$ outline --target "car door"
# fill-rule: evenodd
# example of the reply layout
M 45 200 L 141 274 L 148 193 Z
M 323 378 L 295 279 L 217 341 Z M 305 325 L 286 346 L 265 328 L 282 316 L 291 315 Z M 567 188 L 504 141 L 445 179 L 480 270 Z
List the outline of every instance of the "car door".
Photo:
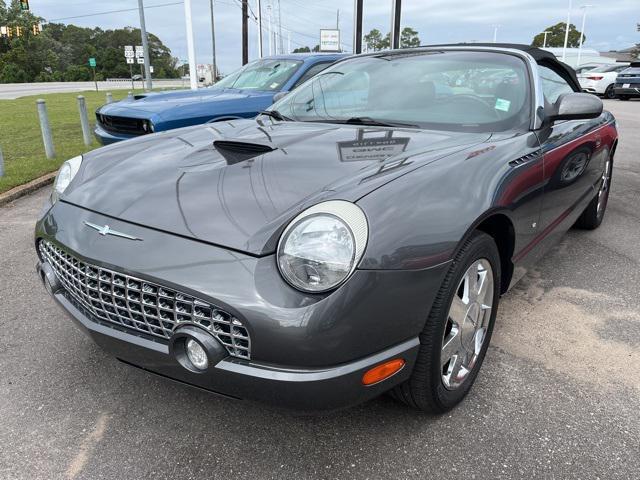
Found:
M 603 122 L 601 117 L 597 119 L 561 121 L 546 126 L 537 132 L 543 155 L 544 189 L 539 229 L 552 239 L 562 234 L 574 221 L 595 193 L 594 185 L 601 176 L 604 161 L 600 157 L 602 140 L 598 131 Z M 551 68 L 540 65 L 541 80 L 545 101 L 545 110 L 551 108 L 561 94 L 575 91 L 564 78 Z

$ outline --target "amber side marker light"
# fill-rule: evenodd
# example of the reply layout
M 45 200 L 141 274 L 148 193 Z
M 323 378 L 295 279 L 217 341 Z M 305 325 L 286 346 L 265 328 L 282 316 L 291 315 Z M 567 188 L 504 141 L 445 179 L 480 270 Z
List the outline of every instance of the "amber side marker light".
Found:
M 400 371 L 404 366 L 406 362 L 402 359 L 393 359 L 377 366 L 367 371 L 362 378 L 362 383 L 365 385 L 372 385 L 380 382 L 390 377 Z

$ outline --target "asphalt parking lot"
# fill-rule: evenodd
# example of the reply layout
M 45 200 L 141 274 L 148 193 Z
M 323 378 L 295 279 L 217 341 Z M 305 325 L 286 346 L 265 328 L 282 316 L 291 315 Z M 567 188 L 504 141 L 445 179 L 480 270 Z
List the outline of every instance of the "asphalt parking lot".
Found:
M 235 402 L 162 380 L 116 362 L 78 331 L 46 294 L 33 270 L 36 260 L 32 239 L 34 222 L 48 188 L 0 209 L 0 479 L 62 479 L 223 478 L 227 479 L 358 478 L 459 478 L 470 479 L 523 478 L 640 479 L 640 197 L 640 101 L 605 101 L 619 121 L 620 139 L 607 215 L 601 228 L 594 232 L 572 231 L 536 269 L 502 299 L 493 341 L 476 385 L 464 403 L 446 416 L 434 417 L 413 411 L 384 397 L 351 409 L 322 416 L 300 416 L 246 402 Z

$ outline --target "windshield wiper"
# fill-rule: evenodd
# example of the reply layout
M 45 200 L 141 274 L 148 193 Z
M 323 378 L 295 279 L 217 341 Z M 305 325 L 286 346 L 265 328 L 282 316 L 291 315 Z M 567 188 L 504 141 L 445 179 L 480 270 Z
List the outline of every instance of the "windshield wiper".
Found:
M 291 120 L 287 117 L 286 117 L 276 110 L 264 110 L 266 111 L 261 111 L 260 110 L 259 115 L 263 115 L 268 116 L 278 121 L 284 121 Z
M 336 123 L 341 123 L 359 125 L 383 126 L 394 127 L 408 127 L 417 128 L 420 126 L 413 124 L 400 122 L 381 120 L 377 120 L 367 116 L 361 116 L 359 117 L 352 117 L 345 120 L 340 120 Z

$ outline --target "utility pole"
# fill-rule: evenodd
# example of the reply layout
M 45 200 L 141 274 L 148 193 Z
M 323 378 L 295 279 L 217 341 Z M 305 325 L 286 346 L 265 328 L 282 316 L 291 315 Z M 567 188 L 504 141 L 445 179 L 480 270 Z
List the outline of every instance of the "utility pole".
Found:
M 248 0 L 242 0 L 242 65 L 248 64 L 248 4 Z
M 291 32 L 287 30 L 288 40 L 287 47 L 288 45 L 287 53 L 290 54 L 291 52 Z
M 263 58 L 263 44 L 262 25 L 261 2 L 261 0 L 257 0 L 257 18 L 259 34 L 258 37 L 258 50 L 259 58 Z
M 278 26 L 279 48 L 279 52 L 281 55 L 284 50 L 283 38 L 282 33 L 281 11 L 281 5 L 280 0 L 277 0 L 278 4 Z
M 152 90 L 152 82 L 150 68 L 150 59 L 147 35 L 145 21 L 143 0 L 138 0 L 139 13 L 140 19 L 140 25 L 142 41 L 144 61 L 144 67 L 146 82 L 146 90 Z
M 194 45 L 194 41 L 192 19 L 191 0 L 184 0 L 186 28 L 187 42 L 189 64 L 190 80 L 190 88 L 197 91 L 198 83 L 196 61 L 196 57 Z
M 395 49 L 399 48 L 400 44 L 400 32 L 401 10 L 401 0 L 392 0 L 392 14 L 390 36 L 390 48 Z
M 212 82 L 215 83 L 217 79 L 216 51 L 215 33 L 214 10 L 214 0 L 210 0 L 211 27 L 212 35 L 212 67 L 213 69 Z
M 552 32 L 548 31 L 545 31 L 543 32 L 544 34 L 543 47 L 541 48 L 546 48 L 547 36 L 547 35 Z
M 584 36 L 586 17 L 587 9 L 593 6 L 594 5 L 583 5 L 580 7 L 583 11 L 582 23 L 580 33 L 581 34 L 577 59 L 576 67 L 580 65 L 581 57 L 581 52 L 585 35 Z
M 363 0 L 354 0 L 354 9 L 353 48 L 353 53 L 358 54 L 362 52 L 362 29 L 363 7 Z
M 572 5 L 572 0 L 569 0 L 569 8 L 567 18 L 566 26 L 564 43 L 562 56 L 561 59 L 564 62 L 566 58 L 566 53 L 568 42 L 571 15 Z
M 271 4 L 267 5 L 268 27 L 268 36 L 269 56 L 273 55 L 273 48 L 272 27 L 272 8 Z

